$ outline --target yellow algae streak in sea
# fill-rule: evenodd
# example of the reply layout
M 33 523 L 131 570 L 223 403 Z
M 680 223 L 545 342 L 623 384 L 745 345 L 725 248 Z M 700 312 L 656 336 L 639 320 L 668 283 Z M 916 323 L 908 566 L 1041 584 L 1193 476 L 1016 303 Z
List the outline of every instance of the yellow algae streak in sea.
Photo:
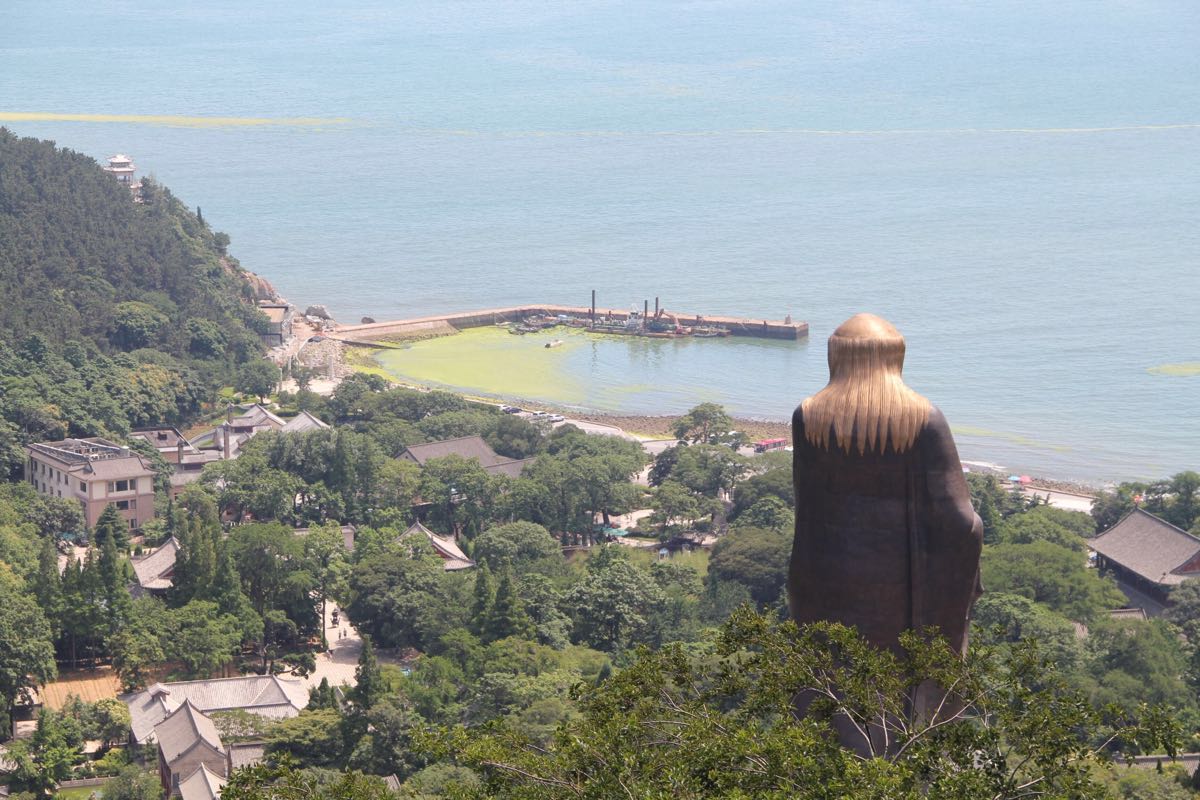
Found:
M 1158 365 L 1153 367 L 1147 368 L 1147 372 L 1154 375 L 1159 375 L 1177 377 L 1189 377 L 1200 376 L 1200 362 L 1184 362 Z
M 465 330 L 459 334 L 414 342 L 397 349 L 383 349 L 374 358 L 388 374 L 406 382 L 464 390 L 473 393 L 513 399 L 540 399 L 549 402 L 576 404 L 586 400 L 586 386 L 570 373 L 567 363 L 572 353 L 589 346 L 588 336 L 584 333 L 557 328 L 541 333 L 516 336 L 501 327 L 490 326 Z M 561 345 L 548 349 L 545 344 L 558 339 L 564 340 Z
M 0 122 L 35 122 L 48 121 L 137 124 L 198 128 L 288 126 L 315 127 L 350 123 L 350 118 L 286 117 L 272 118 L 171 115 L 93 114 L 48 113 L 38 112 L 0 112 Z

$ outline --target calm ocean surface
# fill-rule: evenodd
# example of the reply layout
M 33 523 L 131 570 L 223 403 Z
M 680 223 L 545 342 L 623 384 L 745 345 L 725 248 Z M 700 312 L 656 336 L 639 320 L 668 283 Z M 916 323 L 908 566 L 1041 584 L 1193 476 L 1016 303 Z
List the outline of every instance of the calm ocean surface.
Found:
M 0 11 L 0 124 L 100 158 L 124 151 L 233 238 L 232 252 L 298 304 L 325 303 L 341 320 L 396 317 L 536 301 L 585 305 L 593 287 L 603 307 L 626 308 L 658 295 L 669 310 L 809 320 L 813 339 L 796 345 L 747 342 L 608 342 L 558 360 L 572 405 L 632 413 L 678 413 L 701 399 L 717 400 L 741 415 L 778 419 L 825 382 L 824 339 L 841 320 L 862 309 L 888 316 L 909 338 L 908 381 L 940 405 L 956 429 L 962 455 L 1019 471 L 1093 480 L 1153 477 L 1200 466 L 1200 377 L 1152 374 L 1156 365 L 1200 362 L 1200 5 L 1190 1 L 962 4 L 958 2 L 344 2 L 151 2 L 8 0 Z M 6 117 L 18 113 L 225 117 L 219 126 L 188 121 L 62 121 Z

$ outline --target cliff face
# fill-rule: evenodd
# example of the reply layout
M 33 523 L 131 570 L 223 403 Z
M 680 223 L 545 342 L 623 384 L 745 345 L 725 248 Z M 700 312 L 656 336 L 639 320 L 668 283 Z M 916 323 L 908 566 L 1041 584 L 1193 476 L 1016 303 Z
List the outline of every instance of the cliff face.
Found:
M 241 279 L 247 283 L 251 289 L 252 297 L 255 302 L 264 301 L 279 302 L 283 300 L 273 286 L 267 279 L 245 270 L 236 271 Z M 227 269 L 234 270 L 227 262 L 223 262 Z

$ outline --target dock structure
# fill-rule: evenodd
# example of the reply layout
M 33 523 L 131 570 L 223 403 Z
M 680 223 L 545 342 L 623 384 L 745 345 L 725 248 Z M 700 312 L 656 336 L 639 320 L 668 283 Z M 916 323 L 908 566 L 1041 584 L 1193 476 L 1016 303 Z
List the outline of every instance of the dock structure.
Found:
M 542 304 L 479 310 L 407 319 L 337 326 L 326 334 L 332 338 L 348 342 L 368 342 L 395 336 L 447 333 L 457 330 L 511 323 L 519 323 L 528 317 L 540 315 L 551 317 L 563 316 L 596 321 L 600 318 L 617 321 L 627 320 L 632 312 L 625 310 L 606 310 L 602 312 L 594 307 L 579 307 Z M 730 335 L 737 336 L 787 340 L 797 340 L 808 336 L 808 322 L 760 320 L 673 312 L 673 316 L 682 324 L 717 326 L 728 329 Z

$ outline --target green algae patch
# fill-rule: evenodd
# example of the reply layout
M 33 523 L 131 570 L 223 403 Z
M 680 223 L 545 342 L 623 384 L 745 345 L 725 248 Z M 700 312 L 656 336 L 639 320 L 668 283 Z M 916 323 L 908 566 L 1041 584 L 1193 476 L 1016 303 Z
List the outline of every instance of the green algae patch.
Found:
M 991 438 L 1005 440 L 1024 447 L 1031 448 L 1049 450 L 1057 452 L 1070 452 L 1070 447 L 1043 442 L 1033 438 L 1013 433 L 992 430 L 980 427 L 956 424 L 951 426 L 952 432 L 957 435 Z
M 1164 364 L 1150 367 L 1146 370 L 1149 374 L 1174 377 L 1191 377 L 1200 376 L 1200 362 L 1185 362 L 1181 363 L 1176 363 Z
M 466 330 L 457 335 L 406 343 L 398 348 L 378 351 L 372 354 L 374 364 L 390 377 L 406 382 L 466 391 L 486 396 L 516 398 L 538 398 L 551 403 L 580 404 L 586 399 L 586 386 L 564 368 L 567 362 L 589 345 L 587 333 L 559 328 L 539 333 L 517 336 L 500 327 L 483 327 Z M 557 341 L 562 343 L 548 349 L 547 344 Z

